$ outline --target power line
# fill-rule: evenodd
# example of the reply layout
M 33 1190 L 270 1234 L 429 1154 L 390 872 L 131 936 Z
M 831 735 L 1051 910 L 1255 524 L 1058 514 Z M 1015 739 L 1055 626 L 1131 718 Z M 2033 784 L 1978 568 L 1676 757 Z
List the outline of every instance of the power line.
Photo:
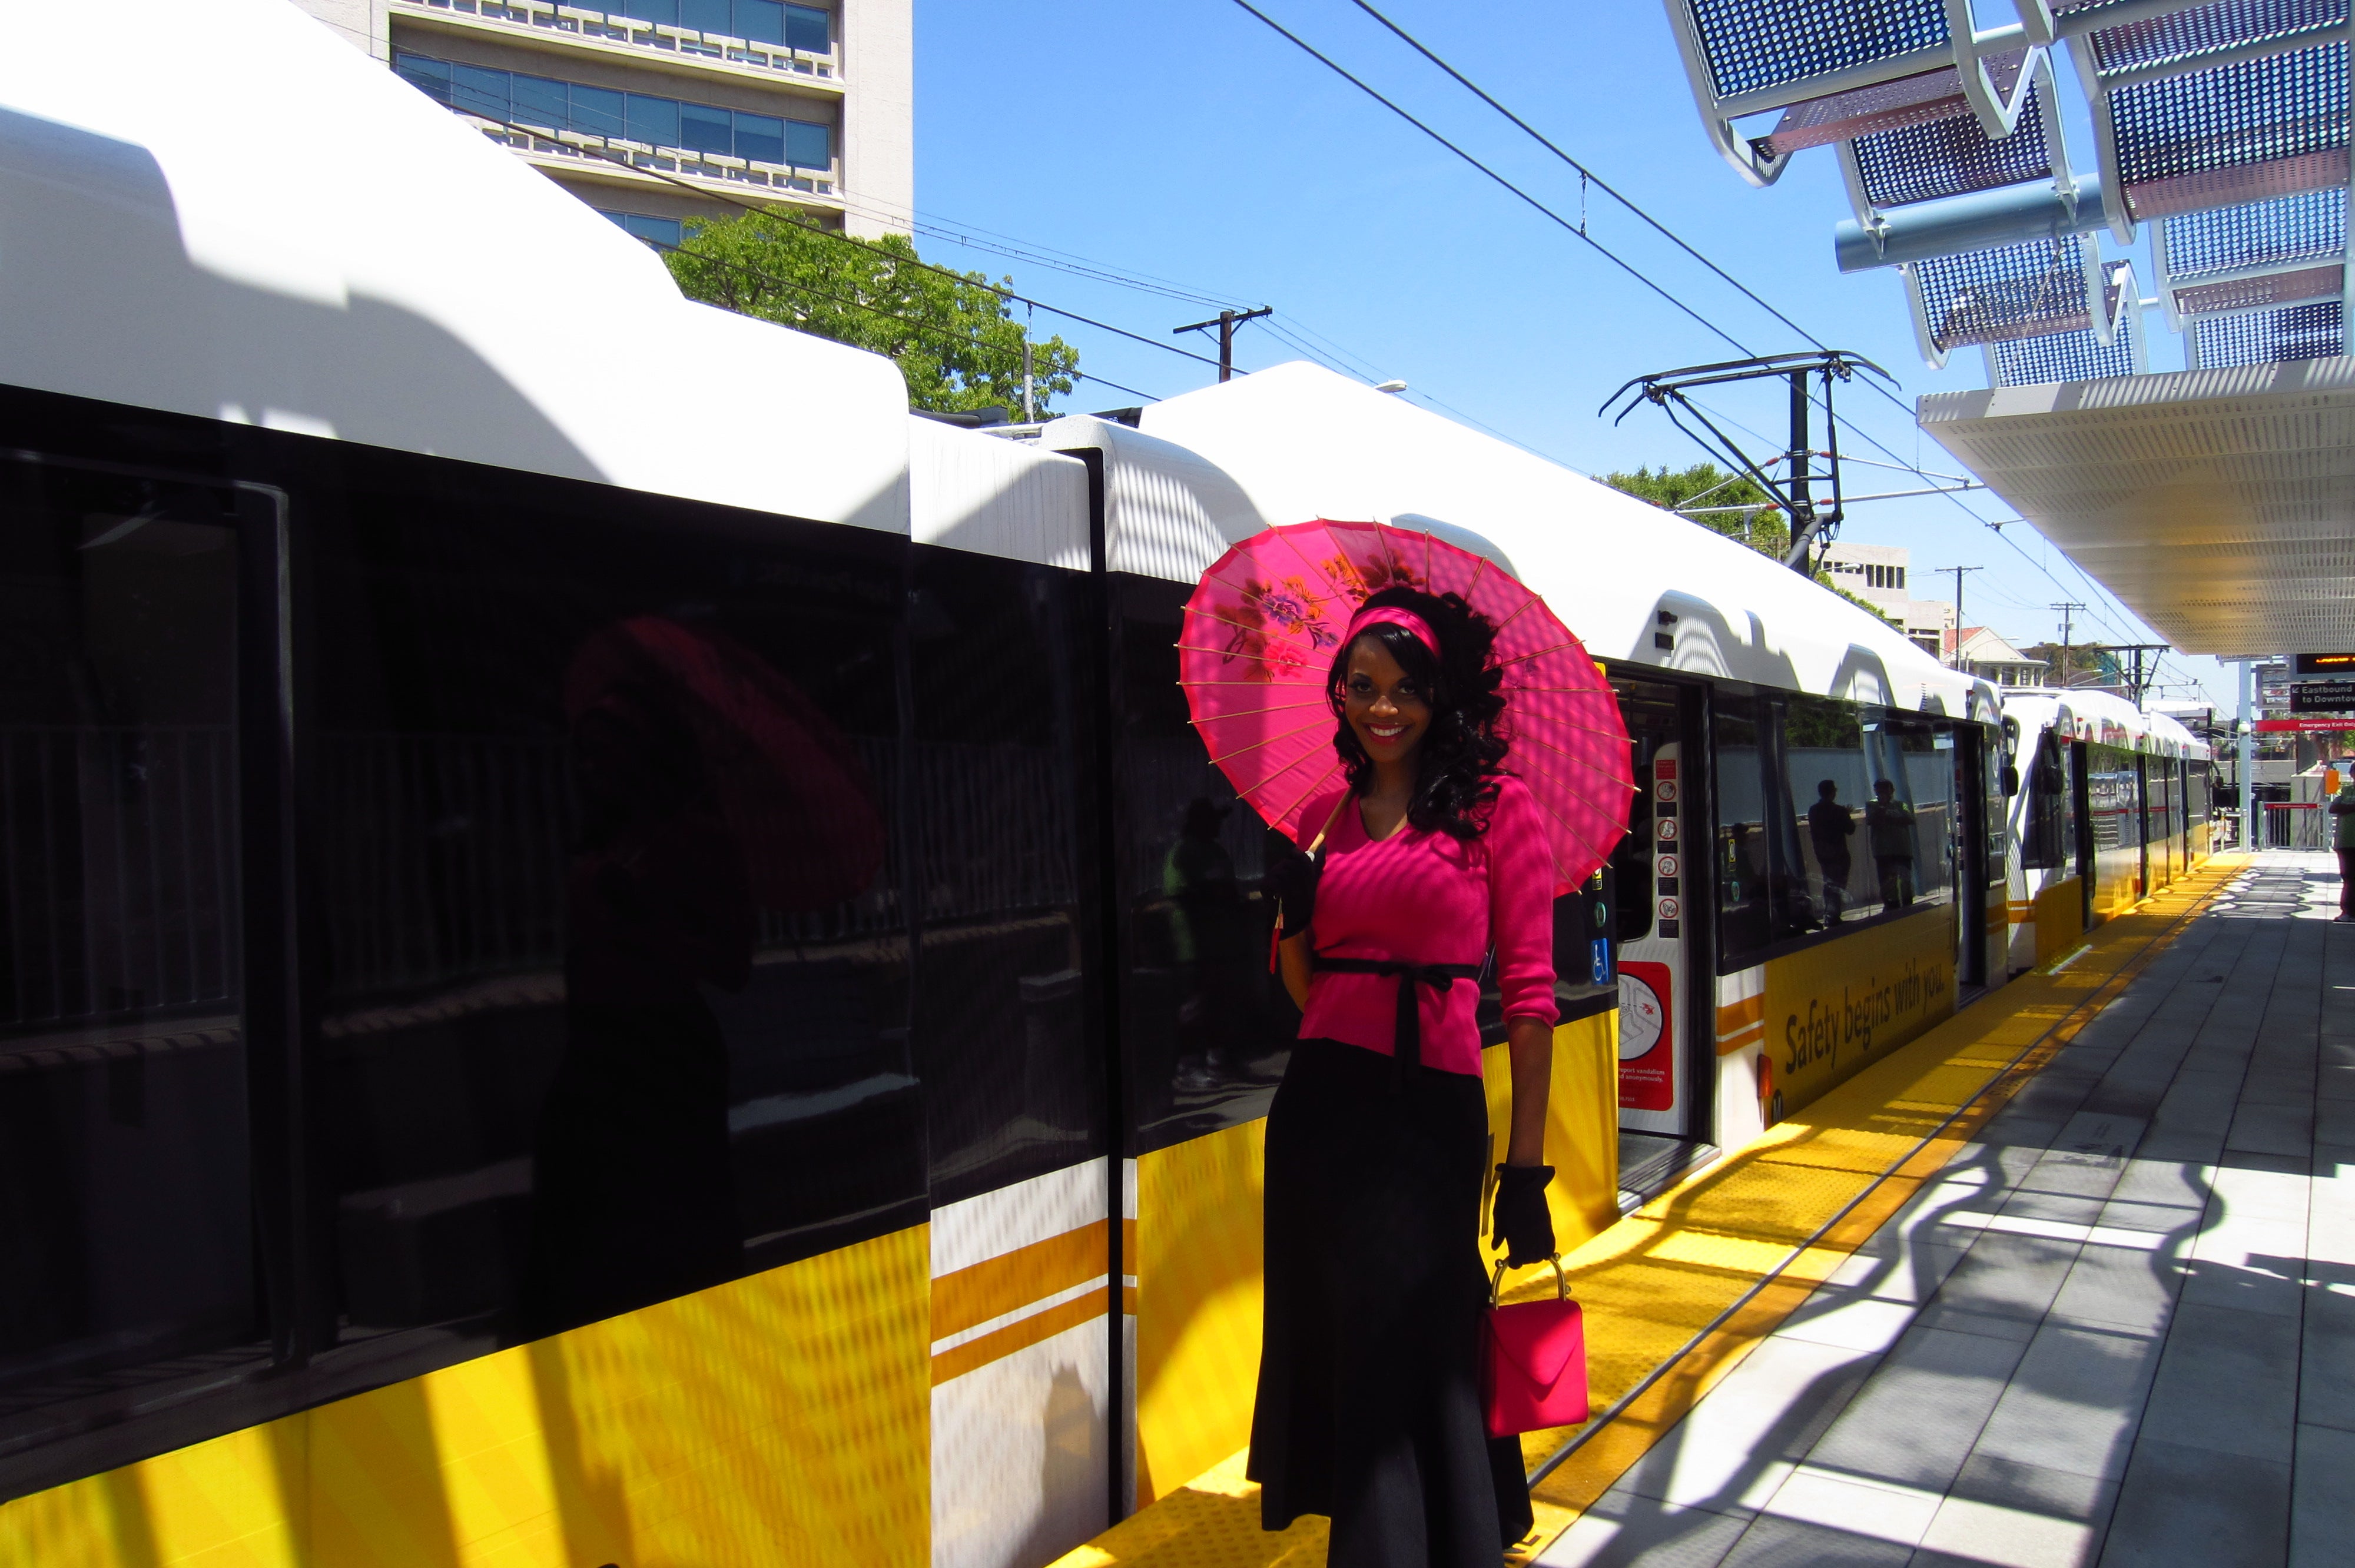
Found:
M 1023 295 L 1016 291 L 909 256 L 890 258 L 894 266 L 909 266 L 991 292 L 1007 301 L 1022 303 L 1215 368 L 1218 361 L 1156 339 Z M 799 221 L 797 217 L 674 174 L 643 168 L 613 155 L 610 149 L 580 145 L 580 152 L 747 210 L 795 222 L 810 233 L 873 255 L 878 248 L 847 235 Z M 456 111 L 490 124 L 564 145 L 572 145 L 526 124 L 501 120 L 468 109 Z
M 1352 0 L 1358 7 L 1575 171 L 1584 183 L 1591 183 L 1665 238 L 1818 350 L 1828 346 L 1609 184 L 1415 37 L 1365 0 Z
M 962 246 L 967 246 L 1137 290 L 1206 304 L 1221 304 L 1238 296 L 1232 293 L 1205 292 L 1155 275 L 1126 269 L 937 213 L 929 213 L 846 193 L 837 193 L 846 207 Z
M 860 311 L 904 323 L 940 339 L 971 348 L 979 346 L 975 340 L 929 323 L 864 302 L 835 294 L 739 262 L 685 250 L 683 247 L 653 240 L 641 241 L 664 253 L 686 255 L 696 260 L 726 269 L 848 309 Z M 1160 400 L 1153 395 L 1073 368 L 1064 373 L 1077 379 L 1088 380 L 1149 401 Z
M 1586 243 L 1599 254 L 1709 331 L 1748 356 L 1755 352 L 1640 271 L 1586 232 L 1582 225 L 1574 224 L 1445 137 L 1246 0 L 1233 0 L 1236 5 L 1302 50 L 1549 219 Z
M 1749 355 L 1754 351 L 1660 285 L 1643 276 L 1586 232 L 1583 223 L 1574 226 L 1246 1 L 1234 0 L 1241 8 L 1463 160 L 1582 240 L 1710 332 Z M 1578 172 L 1583 180 L 1600 185 L 1620 204 L 1817 348 L 1826 347 L 1822 342 L 1621 194 L 1418 40 L 1363 0 L 1352 0 L 1359 8 Z M 1929 482 L 1933 477 L 1863 429 L 1857 435 L 1901 466 Z M 1911 418 L 1914 412 L 1898 394 L 1877 383 L 1868 383 L 1871 389 Z M 1943 491 L 1948 500 L 1976 523 L 1987 523 L 1953 491 Z M 2107 595 L 2125 615 L 2132 616 L 2116 598 L 2085 579 L 2088 588 Z M 2067 588 L 2045 567 L 2021 553 L 2058 587 Z M 2094 617 L 2107 626 L 2106 616 Z

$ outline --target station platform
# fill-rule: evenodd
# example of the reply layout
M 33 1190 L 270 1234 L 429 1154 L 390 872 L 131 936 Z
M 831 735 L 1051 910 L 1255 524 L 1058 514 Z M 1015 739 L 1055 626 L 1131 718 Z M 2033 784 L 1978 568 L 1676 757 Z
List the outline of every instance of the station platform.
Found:
M 2302 1564 L 2343 1560 L 2342 1521 L 2355 1515 L 2355 936 L 2331 926 L 2339 887 L 2331 856 L 2278 852 L 2221 859 L 2097 930 L 2084 946 L 1998 990 L 1777 1126 L 1765 1139 L 1698 1171 L 1570 1256 L 1574 1290 L 1585 1305 L 1596 1420 L 1526 1440 L 1540 1526 L 1513 1559 L 1551 1565 L 1869 1564 Z M 1058 1568 L 1309 1568 L 1325 1561 L 1321 1520 L 1263 1534 L 1241 1453 L 1060 1560 Z

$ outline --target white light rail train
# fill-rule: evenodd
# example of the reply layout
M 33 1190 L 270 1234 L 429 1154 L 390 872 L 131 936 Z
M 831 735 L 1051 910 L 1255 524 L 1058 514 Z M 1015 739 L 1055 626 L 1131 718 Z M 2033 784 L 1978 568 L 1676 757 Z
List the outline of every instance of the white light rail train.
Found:
M 1538 589 L 1601 662 L 1625 707 L 1639 792 L 1611 865 L 1558 905 L 1557 1224 L 1568 1245 L 1716 1151 L 1732 1150 L 2195 865 L 2209 852 L 2206 753 L 2175 724 L 2083 693 L 2008 698 L 1773 561 L 1561 467 L 1317 367 L 1289 364 L 1138 409 L 983 432 L 911 416 L 890 362 L 684 301 L 657 256 L 328 31 L 277 0 L 120 0 L 98 51 L 70 6 L 8 3 L 0 81 L 0 1560 L 570 1563 L 788 1561 L 1033 1568 L 1242 1446 L 1257 1353 L 1261 1129 L 1297 1019 L 1267 969 L 1261 829 L 1203 757 L 1176 682 L 1178 609 L 1203 567 L 1256 529 L 1317 517 L 1397 521 L 1484 552 Z

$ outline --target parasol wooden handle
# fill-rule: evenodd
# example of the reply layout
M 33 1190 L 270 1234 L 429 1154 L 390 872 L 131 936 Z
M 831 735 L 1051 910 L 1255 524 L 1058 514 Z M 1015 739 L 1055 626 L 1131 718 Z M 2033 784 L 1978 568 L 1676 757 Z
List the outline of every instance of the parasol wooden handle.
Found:
M 1327 838 L 1342 808 L 1352 797 L 1352 792 L 1346 788 L 1318 833 L 1303 853 L 1313 859 Z M 1283 908 L 1279 900 L 1274 925 L 1271 928 L 1269 973 L 1279 973 L 1278 957 L 1283 938 Z

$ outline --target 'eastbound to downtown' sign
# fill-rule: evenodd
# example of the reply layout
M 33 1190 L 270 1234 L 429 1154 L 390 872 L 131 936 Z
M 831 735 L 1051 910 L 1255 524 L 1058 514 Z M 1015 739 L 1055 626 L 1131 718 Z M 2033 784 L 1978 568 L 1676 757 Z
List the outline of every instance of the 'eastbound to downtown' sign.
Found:
M 2355 712 L 2355 680 L 2304 681 L 2291 687 L 2289 707 L 2292 714 L 2318 714 Z

